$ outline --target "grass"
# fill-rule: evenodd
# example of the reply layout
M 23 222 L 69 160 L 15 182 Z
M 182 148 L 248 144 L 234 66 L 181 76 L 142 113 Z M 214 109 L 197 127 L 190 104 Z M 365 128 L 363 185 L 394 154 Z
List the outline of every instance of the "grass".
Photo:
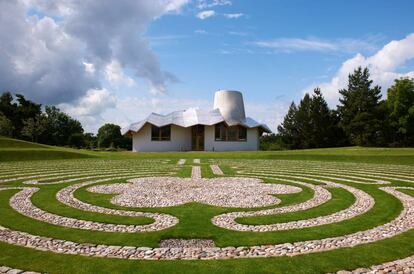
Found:
M 376 148 L 350 147 L 334 148 L 312 149 L 296 150 L 276 151 L 242 152 L 144 152 L 136 153 L 124 151 L 118 152 L 95 151 L 65 148 L 42 145 L 0 136 L 0 161 L 46 160 L 51 159 L 61 159 L 88 158 L 97 157 L 107 159 L 172 159 L 177 160 L 181 158 L 192 159 L 196 158 L 205 159 L 268 159 L 291 160 L 316 161 L 341 162 L 368 163 L 397 164 L 404 165 L 414 165 L 414 148 Z
M 273 215 L 251 217 L 237 218 L 236 221 L 241 224 L 262 225 L 276 223 L 282 223 L 300 220 L 305 219 L 315 218 L 321 216 L 325 216 L 345 209 L 351 206 L 355 201 L 355 197 L 350 193 L 343 189 L 339 188 L 332 188 L 328 190 L 332 193 L 332 199 L 326 203 L 314 208 L 308 210 L 300 211 L 293 213 L 289 213 Z
M 16 177 L 44 170 L 69 171 L 92 171 L 99 176 L 103 170 L 110 172 L 109 176 L 116 176 L 123 167 L 143 177 L 145 170 L 158 171 L 157 176 L 166 176 L 171 172 L 180 177 L 190 177 L 194 158 L 201 159 L 202 176 L 206 178 L 217 177 L 210 171 L 210 160 L 218 164 L 226 176 L 240 175 L 235 171 L 242 170 L 253 174 L 258 171 L 277 171 L 283 168 L 299 170 L 298 175 L 309 176 L 317 164 L 333 169 L 338 166 L 352 173 L 354 168 L 365 170 L 390 168 L 397 173 L 400 169 L 414 178 L 414 170 L 409 166 L 414 164 L 414 149 L 342 148 L 270 152 L 222 152 L 139 153 L 119 152 L 97 152 L 47 146 L 0 137 L 0 180 L 3 172 L 16 171 Z M 213 239 L 218 247 L 270 244 L 327 238 L 349 234 L 387 223 L 397 217 L 402 209 L 402 204 L 393 196 L 379 189 L 381 185 L 365 185 L 343 181 L 342 183 L 364 190 L 375 199 L 375 205 L 364 214 L 342 222 L 301 229 L 260 233 L 227 230 L 214 226 L 211 222 L 212 217 L 227 212 L 258 209 L 240 209 L 216 207 L 198 203 L 190 203 L 178 206 L 162 208 L 127 208 L 115 205 L 110 202 L 112 195 L 87 192 L 87 186 L 75 191 L 75 197 L 85 202 L 109 208 L 164 213 L 176 216 L 181 221 L 176 226 L 160 231 L 145 233 L 111 233 L 68 228 L 37 221 L 19 214 L 10 207 L 9 200 L 18 190 L 0 190 L 0 225 L 33 234 L 84 243 L 157 247 L 161 239 L 174 238 L 202 238 Z M 348 248 L 291 257 L 236 259 L 213 261 L 140 261 L 77 256 L 40 251 L 7 244 L 0 242 L 0 264 L 22 269 L 50 273 L 279 273 L 323 273 L 369 266 L 409 256 L 414 254 L 414 229 L 397 236 L 373 243 Z M 105 223 L 141 225 L 151 223 L 153 219 L 142 217 L 125 217 L 87 212 L 67 206 L 57 201 L 55 197 L 58 190 L 80 181 L 62 184 L 37 185 L 40 189 L 31 199 L 34 205 L 48 212 L 68 217 Z M 322 205 L 303 211 L 274 215 L 236 219 L 240 224 L 267 224 L 307 219 L 328 215 L 346 208 L 354 203 L 355 197 L 343 188 L 329 188 L 333 198 Z M 298 204 L 310 200 L 315 192 L 310 188 L 280 179 L 263 179 L 269 183 L 282 183 L 302 187 L 302 192 L 275 196 L 281 199 L 281 203 L 267 208 Z M 314 179 L 323 179 L 323 169 L 319 176 L 314 174 L 301 182 L 319 184 Z M 22 186 L 23 178 L 9 182 L 2 182 L 0 186 Z M 414 186 L 411 182 L 392 181 L 395 186 Z M 177 167 L 176 163 L 179 158 L 188 159 L 185 165 Z M 400 190 L 414 197 L 414 190 Z M 126 180 L 113 180 L 105 183 L 118 183 Z M 160 159 L 172 160 L 166 162 Z

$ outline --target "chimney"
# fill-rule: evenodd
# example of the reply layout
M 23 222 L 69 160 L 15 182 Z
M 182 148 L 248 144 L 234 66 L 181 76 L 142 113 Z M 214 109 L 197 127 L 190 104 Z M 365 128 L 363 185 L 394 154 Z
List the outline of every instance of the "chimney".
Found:
M 227 123 L 232 124 L 239 122 L 246 119 L 242 93 L 238 91 L 228 90 L 219 90 L 215 93 L 214 100 L 214 109 L 219 109 L 222 116 L 223 116 Z

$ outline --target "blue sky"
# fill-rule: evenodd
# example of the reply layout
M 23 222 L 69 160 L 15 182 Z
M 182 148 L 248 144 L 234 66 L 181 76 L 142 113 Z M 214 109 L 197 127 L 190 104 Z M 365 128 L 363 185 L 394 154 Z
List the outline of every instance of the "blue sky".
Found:
M 310 85 L 332 77 L 343 62 L 358 53 L 366 55 L 372 54 L 391 40 L 400 40 L 413 31 L 414 23 L 414 1 L 232 1 L 232 5 L 217 6 L 211 9 L 219 14 L 230 13 L 244 13 L 237 19 L 229 19 L 219 15 L 201 20 L 193 15 L 199 11 L 192 8 L 184 9 L 182 16 L 165 16 L 151 24 L 147 34 L 152 42 L 154 50 L 158 53 L 163 68 L 174 73 L 182 82 L 171 87 L 172 91 L 187 97 L 192 96 L 210 99 L 213 91 L 219 88 L 232 88 L 242 90 L 247 98 L 252 101 L 264 102 L 282 97 L 287 100 L 297 99 L 302 96 L 302 90 Z M 336 43 L 336 40 L 348 39 L 352 42 L 367 43 L 366 47 L 356 46 L 351 49 L 326 50 L 298 49 L 278 49 L 264 48 L 254 45 L 259 41 L 269 41 L 280 38 L 319 40 Z M 408 69 L 413 69 L 412 63 Z
M 316 86 L 320 86 L 331 107 L 337 105 L 338 89 L 346 86 L 347 74 L 360 65 L 369 67 L 375 83 L 381 85 L 385 91 L 395 78 L 405 76 L 414 77 L 414 1 L 321 1 L 299 1 L 183 0 L 164 0 L 142 1 L 126 0 L 110 2 L 67 0 L 53 1 L 31 0 L 19 0 L 0 4 L 4 14 L 0 22 L 9 28 L 0 28 L 0 38 L 11 42 L 0 46 L 0 61 L 15 64 L 15 70 L 0 77 L 0 84 L 11 90 L 19 90 L 27 96 L 46 104 L 57 104 L 65 111 L 79 119 L 88 131 L 95 131 L 102 123 L 113 122 L 124 126 L 144 118 L 152 111 L 164 113 L 189 107 L 211 108 L 214 91 L 218 89 L 235 89 L 243 92 L 248 115 L 267 124 L 273 129 L 280 123 L 291 101 L 297 101 Z M 30 52 L 15 50 L 14 40 L 25 43 Z

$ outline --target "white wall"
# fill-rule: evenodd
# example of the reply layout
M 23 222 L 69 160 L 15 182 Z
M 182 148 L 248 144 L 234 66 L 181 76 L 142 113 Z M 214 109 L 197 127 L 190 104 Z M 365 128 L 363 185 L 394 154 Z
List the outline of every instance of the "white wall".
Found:
M 247 129 L 247 141 L 215 141 L 215 126 L 205 126 L 205 151 L 220 151 L 239 151 L 254 150 L 258 150 L 259 147 L 258 128 Z
M 170 141 L 151 141 L 151 124 L 147 124 L 137 133 L 133 133 L 133 151 L 149 152 L 162 151 L 186 151 L 191 150 L 191 128 L 184 128 L 173 125 L 171 125 L 171 137 Z
M 187 128 L 179 127 L 171 124 L 171 141 L 151 141 L 151 124 L 146 124 L 139 132 L 133 134 L 133 151 L 149 152 L 166 151 L 187 151 L 191 150 L 191 127 Z M 205 126 L 205 151 L 235 151 L 258 150 L 259 147 L 258 128 L 247 129 L 247 141 L 215 141 L 215 126 Z

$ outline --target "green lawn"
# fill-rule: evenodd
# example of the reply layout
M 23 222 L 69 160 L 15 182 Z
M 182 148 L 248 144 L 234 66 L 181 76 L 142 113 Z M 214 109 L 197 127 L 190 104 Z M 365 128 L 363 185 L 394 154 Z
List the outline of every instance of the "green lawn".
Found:
M 102 174 L 112 177 L 130 173 L 131 177 L 162 176 L 190 177 L 194 159 L 201 159 L 202 178 L 216 177 L 208 166 L 212 163 L 218 164 L 226 176 L 241 176 L 245 173 L 260 177 L 268 184 L 286 184 L 300 187 L 302 192 L 276 195 L 282 203 L 262 208 L 222 208 L 194 202 L 177 206 L 157 208 L 133 208 L 117 206 L 110 202 L 114 195 L 94 193 L 87 191 L 89 186 L 80 188 L 74 193 L 75 197 L 83 202 L 107 208 L 171 214 L 179 219 L 179 224 L 164 230 L 142 233 L 113 233 L 70 228 L 51 224 L 21 215 L 9 205 L 9 199 L 20 190 L 0 190 L 0 225 L 8 228 L 33 234 L 81 243 L 157 247 L 161 239 L 180 238 L 197 238 L 212 239 L 218 247 L 267 245 L 335 237 L 363 231 L 390 222 L 402 212 L 403 206 L 398 199 L 380 189 L 384 185 L 374 184 L 362 184 L 357 182 L 370 182 L 364 178 L 383 180 L 385 176 L 403 178 L 398 180 L 391 180 L 391 186 L 414 187 L 414 149 L 408 148 L 397 149 L 363 148 L 358 147 L 270 152 L 200 152 L 160 153 L 98 152 L 48 146 L 0 137 L 0 181 L 0 187 L 11 186 L 28 186 L 21 183 L 27 180 L 39 179 L 41 183 L 50 183 L 68 179 L 77 179 L 66 183 L 36 185 L 40 190 L 30 199 L 35 206 L 45 211 L 67 217 L 104 223 L 141 225 L 151 223 L 153 219 L 144 217 L 128 217 L 88 212 L 63 204 L 56 199 L 57 192 L 71 185 L 89 180 L 101 178 Z M 334 272 L 343 269 L 355 269 L 414 255 L 414 229 L 387 239 L 353 247 L 288 257 L 213 260 L 149 261 L 88 257 L 34 250 L 0 242 L 0 265 L 35 271 L 51 273 L 319 273 Z M 336 180 L 342 184 L 352 186 L 364 191 L 375 199 L 375 205 L 365 213 L 344 221 L 308 228 L 266 232 L 242 232 L 220 228 L 210 223 L 213 217 L 224 213 L 236 211 L 250 211 L 299 204 L 309 200 L 315 195 L 313 189 L 289 180 L 282 175 L 292 175 L 291 170 L 295 170 L 294 175 L 298 181 L 319 185 L 332 171 L 361 179 L 356 181 Z M 355 201 L 353 194 L 342 188 L 327 188 L 333 198 L 320 205 L 306 210 L 273 215 L 238 218 L 237 223 L 253 225 L 279 223 L 302 220 L 329 215 L 350 207 Z M 97 184 L 124 183 L 125 179 L 114 179 Z M 400 191 L 414 197 L 414 188 Z M 181 157 L 188 160 L 182 167 L 176 164 Z
M 213 159 L 269 159 L 292 160 L 331 161 L 363 163 L 399 164 L 404 165 L 414 165 L 414 148 L 369 148 L 355 147 L 312 149 L 277 151 L 241 152 L 159 152 L 155 153 L 147 152 L 136 153 L 130 152 L 115 152 L 97 151 L 81 150 L 41 145 L 0 136 L 0 161 L 23 160 L 37 160 L 60 159 L 83 158 L 93 157 L 115 159 L 171 159 L 190 158 Z

